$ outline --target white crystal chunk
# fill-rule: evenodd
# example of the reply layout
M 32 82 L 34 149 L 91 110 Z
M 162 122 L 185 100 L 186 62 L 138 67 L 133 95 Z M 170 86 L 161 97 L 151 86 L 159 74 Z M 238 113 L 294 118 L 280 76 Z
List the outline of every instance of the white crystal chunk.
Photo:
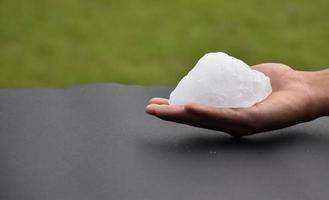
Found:
M 256 103 L 265 99 L 272 91 L 270 80 L 267 76 L 260 72 L 252 69 L 244 62 L 222 52 L 218 52 L 216 53 L 209 53 L 205 55 L 199 60 L 194 68 L 179 82 L 177 86 L 170 95 L 169 104 L 178 105 L 183 105 L 187 103 L 199 103 L 217 107 L 229 107 L 233 108 L 244 107 L 250 107 Z

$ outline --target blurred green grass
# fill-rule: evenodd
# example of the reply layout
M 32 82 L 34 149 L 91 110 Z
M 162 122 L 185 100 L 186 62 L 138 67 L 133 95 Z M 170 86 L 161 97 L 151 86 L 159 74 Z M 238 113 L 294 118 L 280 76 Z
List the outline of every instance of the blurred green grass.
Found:
M 116 82 L 128 84 L 175 84 L 195 63 L 204 53 L 215 51 L 225 51 L 251 64 L 266 62 L 282 62 L 303 70 L 316 70 L 328 67 L 329 25 L 329 1 L 325 0 L 275 0 L 236 0 L 232 1 L 216 0 L 164 0 L 160 1 L 144 0 L 96 0 L 92 1 L 82 0 L 0 0 L 0 87 L 21 87 L 38 86 L 53 87 L 100 82 Z

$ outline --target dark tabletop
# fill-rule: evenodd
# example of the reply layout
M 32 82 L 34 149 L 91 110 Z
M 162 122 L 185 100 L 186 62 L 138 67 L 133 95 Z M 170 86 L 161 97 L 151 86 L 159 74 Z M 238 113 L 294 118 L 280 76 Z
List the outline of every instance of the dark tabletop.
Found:
M 224 133 L 194 128 L 183 125 L 162 121 L 144 113 L 144 108 L 149 98 L 155 96 L 168 97 L 171 87 L 153 87 L 125 86 L 113 84 L 100 84 L 66 89 L 0 89 L 0 200 L 7 200 L 162 200 L 211 200 L 215 199 L 228 200 L 271 200 L 286 199 L 293 200 L 316 199 L 329 199 L 329 118 L 321 118 L 312 122 L 280 130 L 257 135 L 241 139 L 233 139 Z

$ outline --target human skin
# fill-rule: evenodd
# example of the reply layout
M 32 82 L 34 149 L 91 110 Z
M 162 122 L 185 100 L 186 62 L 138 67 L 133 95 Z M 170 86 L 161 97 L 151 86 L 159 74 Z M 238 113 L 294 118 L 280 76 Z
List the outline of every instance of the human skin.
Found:
M 241 137 L 271 130 L 278 129 L 309 121 L 322 116 L 327 116 L 329 113 L 329 70 L 318 71 L 314 72 L 298 71 L 294 70 L 287 65 L 274 63 L 265 63 L 253 66 L 253 68 L 265 74 L 270 78 L 273 91 L 266 99 L 248 108 L 222 108 L 193 103 L 189 103 L 185 105 L 168 105 L 168 99 L 162 98 L 152 98 L 149 102 L 145 109 L 146 113 L 153 115 L 164 120 L 185 124 L 197 127 L 221 131 L 225 132 L 233 136 Z

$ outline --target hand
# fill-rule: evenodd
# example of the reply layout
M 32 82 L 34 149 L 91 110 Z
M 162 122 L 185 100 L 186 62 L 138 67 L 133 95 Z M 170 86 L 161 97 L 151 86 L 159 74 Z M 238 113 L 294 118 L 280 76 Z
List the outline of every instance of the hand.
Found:
M 203 128 L 216 130 L 225 132 L 233 136 L 244 136 L 265 131 L 287 127 L 299 123 L 308 121 L 318 117 L 319 111 L 316 105 L 315 94 L 310 85 L 305 79 L 305 72 L 296 71 L 285 65 L 281 64 L 273 64 L 270 63 L 253 66 L 254 69 L 262 72 L 270 78 L 273 91 L 271 95 L 267 97 L 264 101 L 260 102 L 249 108 L 221 108 L 198 104 L 194 103 L 190 103 L 183 106 L 169 105 L 167 99 L 161 98 L 152 98 L 146 108 L 146 112 L 161 119 Z

